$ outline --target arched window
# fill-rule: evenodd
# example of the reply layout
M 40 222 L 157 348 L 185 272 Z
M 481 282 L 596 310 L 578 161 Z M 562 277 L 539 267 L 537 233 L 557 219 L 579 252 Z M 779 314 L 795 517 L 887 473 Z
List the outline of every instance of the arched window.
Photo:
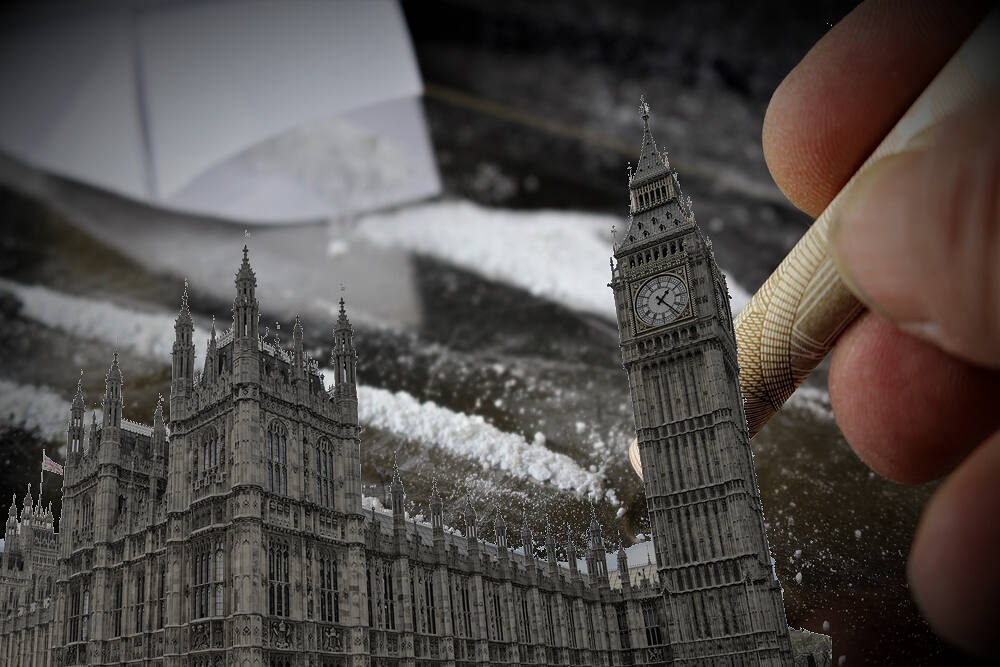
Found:
M 83 593 L 81 625 L 81 634 L 80 636 L 82 641 L 88 641 L 89 635 L 89 589 L 85 589 Z
M 289 554 L 287 545 L 276 541 L 268 548 L 269 607 L 268 605 L 269 614 L 277 616 L 289 616 Z
M 320 440 L 316 448 L 316 489 L 315 502 L 319 505 L 331 508 L 335 508 L 335 490 L 334 479 L 335 475 L 334 454 L 330 441 L 324 438 Z
M 267 490 L 276 494 L 287 495 L 287 430 L 280 422 L 274 421 L 269 427 L 266 438 L 267 472 Z

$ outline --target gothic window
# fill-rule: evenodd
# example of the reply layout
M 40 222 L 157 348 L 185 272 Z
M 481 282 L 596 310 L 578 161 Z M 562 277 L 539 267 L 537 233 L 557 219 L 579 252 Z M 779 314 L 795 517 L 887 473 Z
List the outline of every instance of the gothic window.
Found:
M 460 577 L 457 586 L 459 593 L 461 605 L 459 621 L 456 627 L 456 634 L 466 637 L 472 637 L 471 622 L 471 612 L 469 594 L 469 581 L 467 577 Z
M 387 564 L 382 564 L 382 590 L 383 616 L 383 626 L 387 629 L 395 629 L 395 613 L 393 586 L 393 580 L 391 566 Z
M 221 544 L 217 546 L 215 554 L 215 569 L 214 573 L 215 587 L 215 597 L 214 602 L 215 606 L 214 613 L 215 616 L 224 616 L 224 560 L 225 556 L 223 548 Z
M 192 579 L 193 583 L 192 598 L 192 618 L 202 618 L 208 616 L 210 612 L 211 583 L 210 574 L 210 554 L 207 546 L 202 545 L 192 557 Z
M 144 630 L 145 591 L 145 573 L 140 571 L 135 578 L 135 594 L 133 598 L 135 600 L 134 609 L 134 616 L 135 622 L 134 631 L 138 633 Z
M 576 631 L 577 627 L 576 622 L 576 615 L 574 607 L 574 601 L 571 599 L 566 600 L 566 604 L 568 615 L 568 620 L 566 628 L 569 640 L 569 648 L 576 648 Z
M 118 637 L 122 635 L 123 589 L 123 585 L 121 579 L 114 584 L 111 637 Z
M 269 426 L 266 439 L 267 469 L 267 490 L 273 493 L 287 496 L 287 431 L 283 425 L 276 421 Z
M 372 574 L 369 568 L 366 573 L 367 585 L 368 615 L 368 627 L 374 627 L 373 619 Z
M 519 642 L 531 644 L 532 642 L 530 619 L 528 608 L 528 599 L 524 590 L 517 588 L 515 594 L 516 599 L 519 604 L 518 614 Z
M 556 645 L 555 638 L 555 627 L 553 615 L 552 600 L 552 595 L 545 595 L 545 606 L 549 645 L 554 646 Z
M 324 438 L 320 440 L 316 448 L 316 491 L 315 502 L 325 507 L 334 508 L 335 504 L 334 465 L 334 456 L 330 441 Z
M 503 623 L 502 602 L 500 596 L 499 587 L 491 582 L 484 582 L 486 595 L 489 602 L 490 615 L 488 626 L 489 639 L 496 641 L 504 641 Z
M 79 587 L 75 586 L 71 591 L 69 605 L 69 617 L 67 637 L 67 642 L 75 642 L 80 640 L 80 632 L 81 596 Z
M 625 603 L 616 606 L 616 618 L 618 627 L 620 647 L 623 649 L 627 649 L 631 648 L 631 643 Z
M 423 601 L 424 605 L 425 625 L 426 632 L 430 634 L 437 634 L 436 622 L 435 603 L 434 588 L 432 576 L 431 572 L 426 572 L 424 578 L 424 597 Z
M 319 566 L 320 572 L 320 597 L 321 619 L 326 622 L 334 622 L 339 623 L 339 594 L 337 559 L 331 555 L 325 555 L 320 558 Z
M 642 613 L 645 631 L 647 646 L 654 646 L 662 644 L 662 632 L 658 609 L 657 600 L 647 600 L 642 602 Z
M 88 641 L 89 637 L 89 616 L 90 610 L 89 597 L 90 599 L 89 590 L 85 588 L 82 597 L 82 612 L 80 620 L 80 629 L 81 627 L 80 637 L 81 641 Z
M 286 544 L 276 542 L 268 549 L 269 575 L 269 614 L 277 616 L 289 616 L 289 550 Z
M 166 566 L 161 564 L 159 571 L 158 594 L 158 602 L 157 629 L 161 629 L 165 626 L 166 618 Z
M 220 438 L 217 432 L 214 428 L 210 428 L 202 435 L 201 450 L 202 466 L 205 471 L 211 471 L 218 467 L 221 459 L 220 446 L 221 448 Z

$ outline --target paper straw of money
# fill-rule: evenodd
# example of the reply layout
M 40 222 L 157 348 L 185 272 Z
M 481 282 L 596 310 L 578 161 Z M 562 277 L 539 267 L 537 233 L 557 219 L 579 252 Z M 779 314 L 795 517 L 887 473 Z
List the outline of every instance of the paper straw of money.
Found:
M 828 248 L 830 223 L 846 193 L 851 190 L 861 174 L 882 158 L 918 148 L 925 132 L 949 114 L 972 105 L 1000 88 L 1000 8 L 994 8 L 916 100 L 850 180 L 820 215 L 735 320 L 741 386 L 750 436 L 756 435 L 828 353 L 837 338 L 864 308 L 841 281 Z M 630 461 L 641 478 L 637 442 L 633 441 L 629 449 Z

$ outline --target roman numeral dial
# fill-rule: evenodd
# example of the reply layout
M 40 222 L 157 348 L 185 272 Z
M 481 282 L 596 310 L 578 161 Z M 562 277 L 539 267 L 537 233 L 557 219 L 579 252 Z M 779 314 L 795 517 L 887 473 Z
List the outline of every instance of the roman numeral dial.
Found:
M 635 312 L 639 319 L 648 326 L 661 326 L 671 322 L 680 317 L 687 307 L 689 299 L 689 292 L 681 278 L 674 274 L 669 273 L 657 276 L 644 283 L 635 294 Z

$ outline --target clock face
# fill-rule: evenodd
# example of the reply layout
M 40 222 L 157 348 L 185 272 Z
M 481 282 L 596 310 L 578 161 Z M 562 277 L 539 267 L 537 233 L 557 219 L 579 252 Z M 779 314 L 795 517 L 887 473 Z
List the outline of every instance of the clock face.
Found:
M 642 322 L 650 326 L 662 326 L 678 318 L 685 309 L 688 303 L 689 297 L 688 289 L 684 283 L 678 276 L 671 274 L 663 274 L 648 281 L 640 288 L 635 298 L 635 305 L 636 313 Z

